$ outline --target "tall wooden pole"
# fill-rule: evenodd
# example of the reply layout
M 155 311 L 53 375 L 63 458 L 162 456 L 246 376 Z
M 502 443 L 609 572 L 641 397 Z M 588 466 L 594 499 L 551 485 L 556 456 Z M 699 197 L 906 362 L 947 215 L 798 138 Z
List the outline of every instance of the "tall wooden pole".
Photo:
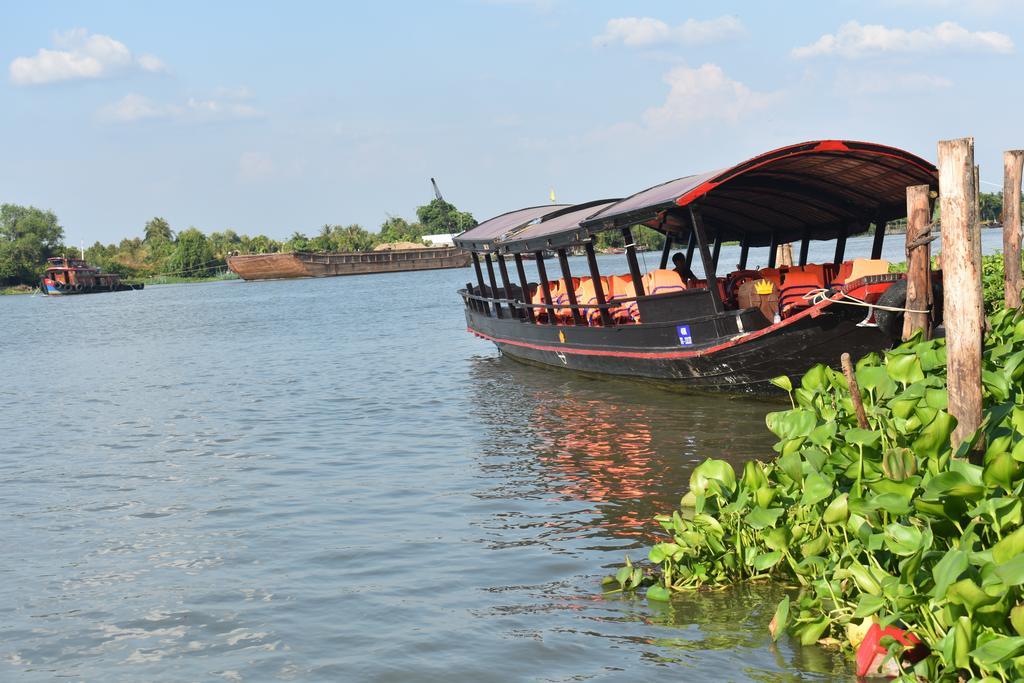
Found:
M 1003 250 L 1005 281 L 1005 307 L 1010 308 L 1018 308 L 1021 304 L 1021 291 L 1024 286 L 1024 276 L 1022 276 L 1021 253 L 1021 197 L 1022 169 L 1024 169 L 1024 150 L 1013 150 L 1004 152 L 1003 228 Z
M 908 339 L 916 330 L 923 330 L 926 340 L 930 335 L 930 317 L 927 312 L 919 313 L 912 311 L 927 311 L 931 302 L 930 244 L 917 242 L 927 236 L 930 230 L 929 218 L 930 214 L 928 185 L 919 185 L 906 188 L 907 214 L 906 248 L 907 254 L 907 297 L 905 306 L 908 310 L 904 316 L 903 339 Z
M 951 437 L 954 451 L 977 430 L 981 421 L 982 396 L 981 367 L 983 319 L 981 315 L 982 288 L 980 271 L 974 258 L 973 247 L 977 224 L 975 207 L 974 142 L 973 137 L 939 142 L 938 151 L 944 291 L 944 318 L 946 334 L 949 412 L 959 421 Z

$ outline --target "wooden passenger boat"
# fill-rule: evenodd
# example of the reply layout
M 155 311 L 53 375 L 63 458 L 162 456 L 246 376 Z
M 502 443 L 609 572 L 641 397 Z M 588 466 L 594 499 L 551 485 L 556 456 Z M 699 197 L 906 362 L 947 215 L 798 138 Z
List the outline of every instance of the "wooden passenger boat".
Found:
M 904 274 L 891 274 L 881 257 L 886 222 L 906 216 L 905 187 L 925 184 L 937 191 L 937 171 L 932 164 L 907 152 L 877 144 L 829 140 L 799 144 L 769 152 L 732 167 L 670 181 L 619 200 L 521 209 L 492 218 L 456 238 L 455 244 L 471 251 L 477 280 L 461 290 L 469 332 L 493 343 L 507 356 L 523 361 L 596 374 L 635 378 L 696 390 L 765 393 L 773 391 L 770 379 L 783 374 L 798 375 L 818 363 L 836 366 L 843 351 L 858 355 L 888 347 L 899 338 L 905 289 Z M 620 231 L 625 241 L 629 273 L 600 274 L 593 237 L 608 230 Z M 642 274 L 633 245 L 632 228 L 645 225 L 666 235 L 659 268 Z M 686 272 L 698 253 L 706 278 L 683 277 L 668 265 L 673 245 L 685 245 Z M 870 258 L 846 260 L 846 237 L 874 230 Z M 836 241 L 832 263 L 807 263 L 810 240 Z M 733 270 L 718 267 L 721 244 L 732 239 L 741 242 L 740 264 Z M 777 245 L 799 242 L 799 264 L 776 268 Z M 587 274 L 574 278 L 567 254 L 573 248 L 586 250 Z M 749 250 L 768 246 L 768 269 L 748 269 Z M 522 259 L 527 253 L 535 256 L 539 282 L 528 282 Z M 555 249 L 560 277 L 550 278 L 542 252 Z
M 117 291 L 142 290 L 145 284 L 133 284 L 121 283 L 119 274 L 103 273 L 97 268 L 89 266 L 84 260 L 65 257 L 55 257 L 47 260 L 47 267 L 40 281 L 40 291 L 46 295 L 71 295 Z
M 246 280 L 255 280 L 337 276 L 389 272 L 467 267 L 470 261 L 469 253 L 454 247 L 426 248 L 367 252 L 331 253 L 300 252 L 231 256 L 227 258 L 228 268 Z

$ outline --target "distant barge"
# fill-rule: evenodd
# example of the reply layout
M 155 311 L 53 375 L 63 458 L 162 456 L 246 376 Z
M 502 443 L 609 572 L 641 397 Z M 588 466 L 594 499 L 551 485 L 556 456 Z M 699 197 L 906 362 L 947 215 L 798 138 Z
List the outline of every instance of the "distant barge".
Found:
M 300 252 L 230 256 L 227 260 L 228 268 L 245 280 L 288 279 L 292 278 L 325 277 L 390 272 L 468 267 L 470 260 L 469 253 L 458 248 L 444 247 L 345 253 L 322 253 Z
M 40 282 L 41 293 L 48 295 L 70 295 L 118 291 L 142 290 L 145 285 L 121 283 L 119 275 L 111 273 L 103 273 L 97 268 L 89 266 L 84 260 L 64 257 L 54 257 L 47 260 L 47 267 Z

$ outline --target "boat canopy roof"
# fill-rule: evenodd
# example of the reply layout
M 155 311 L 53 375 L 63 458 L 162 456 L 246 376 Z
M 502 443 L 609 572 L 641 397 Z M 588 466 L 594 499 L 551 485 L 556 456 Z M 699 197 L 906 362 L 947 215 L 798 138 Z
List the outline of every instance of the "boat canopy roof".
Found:
M 804 239 L 826 240 L 862 232 L 871 225 L 906 216 L 906 187 L 925 184 L 938 190 L 937 169 L 930 162 L 904 151 L 883 145 L 850 141 L 828 140 L 802 143 L 771 151 L 732 167 L 676 179 L 647 189 L 617 201 L 602 201 L 566 207 L 544 206 L 507 213 L 487 221 L 454 239 L 457 246 L 478 251 L 521 252 L 568 246 L 584 242 L 597 232 L 643 224 L 665 233 L 689 234 L 688 206 L 698 207 L 709 239 L 744 240 L 753 247 Z

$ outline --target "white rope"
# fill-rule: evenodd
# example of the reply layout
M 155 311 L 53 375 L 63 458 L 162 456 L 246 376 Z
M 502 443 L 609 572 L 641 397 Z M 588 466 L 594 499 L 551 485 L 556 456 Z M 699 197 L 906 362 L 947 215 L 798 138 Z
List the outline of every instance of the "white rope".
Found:
M 802 297 L 806 300 L 811 300 L 813 306 L 824 301 L 841 304 L 866 307 L 872 309 L 882 310 L 896 312 L 928 314 L 930 310 L 918 310 L 901 307 L 883 306 L 864 301 L 847 293 L 842 293 L 843 297 L 848 300 L 830 298 L 828 295 L 829 290 L 825 289 L 820 289 L 809 292 Z

